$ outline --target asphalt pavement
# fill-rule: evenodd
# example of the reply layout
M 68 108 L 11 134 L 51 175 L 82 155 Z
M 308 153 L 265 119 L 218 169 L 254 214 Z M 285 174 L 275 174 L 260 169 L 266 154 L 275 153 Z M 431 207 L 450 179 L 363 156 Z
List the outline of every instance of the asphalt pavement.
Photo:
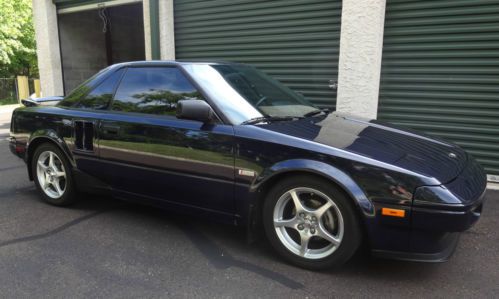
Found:
M 288 265 L 275 254 L 264 240 L 248 246 L 242 229 L 147 207 L 125 203 L 110 197 L 89 196 L 74 206 L 67 208 L 52 207 L 40 201 L 33 183 L 28 180 L 25 164 L 9 152 L 7 140 L 10 116 L 0 112 L 0 298 L 34 297 L 55 298 L 103 297 L 124 298 L 132 297 L 151 298 L 165 297 L 184 298 L 241 297 L 288 298 L 349 297 L 429 297 L 490 298 L 499 296 L 499 191 L 489 191 L 482 218 L 472 229 L 462 234 L 460 242 L 454 255 L 448 262 L 436 264 L 403 262 L 371 258 L 364 250 L 360 252 L 349 262 L 340 269 L 321 272 L 308 271 Z

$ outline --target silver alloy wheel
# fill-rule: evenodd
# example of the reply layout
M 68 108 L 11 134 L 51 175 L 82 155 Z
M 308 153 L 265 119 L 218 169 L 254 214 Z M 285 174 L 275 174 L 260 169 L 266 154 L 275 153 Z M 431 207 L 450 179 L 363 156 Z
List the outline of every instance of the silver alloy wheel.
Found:
M 52 198 L 57 199 L 61 197 L 64 193 L 66 188 L 66 173 L 64 169 L 64 166 L 61 160 L 54 152 L 50 151 L 43 151 L 39 156 L 37 162 L 37 178 L 41 188 L 46 195 Z
M 293 253 L 299 256 L 309 259 L 318 259 L 326 257 L 333 253 L 337 249 L 341 243 L 344 231 L 344 222 L 340 211 L 332 199 L 320 191 L 310 188 L 302 187 L 298 187 L 285 192 L 278 200 L 275 206 L 273 214 L 274 226 L 276 232 L 279 239 L 284 246 Z

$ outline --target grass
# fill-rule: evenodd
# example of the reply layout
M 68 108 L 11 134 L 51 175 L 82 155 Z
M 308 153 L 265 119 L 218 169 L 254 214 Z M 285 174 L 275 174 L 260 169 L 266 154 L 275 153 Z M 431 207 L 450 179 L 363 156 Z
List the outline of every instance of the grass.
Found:
M 10 98 L 6 98 L 4 99 L 0 99 L 0 106 L 3 105 L 9 105 L 16 104 L 18 103 L 16 99 Z

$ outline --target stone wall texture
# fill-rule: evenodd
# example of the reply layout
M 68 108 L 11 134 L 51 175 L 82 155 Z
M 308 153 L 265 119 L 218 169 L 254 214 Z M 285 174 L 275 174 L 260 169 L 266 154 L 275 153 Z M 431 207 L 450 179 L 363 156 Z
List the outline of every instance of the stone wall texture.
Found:
M 383 40 L 384 19 L 386 0 L 343 0 L 338 78 L 337 110 L 351 114 L 369 118 L 376 118 L 377 114 L 381 61 Z

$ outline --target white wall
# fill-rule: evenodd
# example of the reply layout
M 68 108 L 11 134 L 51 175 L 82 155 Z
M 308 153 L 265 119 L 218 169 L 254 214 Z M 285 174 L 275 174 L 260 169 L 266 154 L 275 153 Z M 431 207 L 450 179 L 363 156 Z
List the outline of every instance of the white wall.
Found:
M 38 64 L 40 76 L 41 86 L 43 96 L 64 95 L 61 62 L 59 47 L 59 37 L 57 23 L 57 14 L 55 6 L 51 0 L 32 0 L 33 8 L 35 31 L 35 35 L 37 47 Z
M 175 49 L 174 26 L 174 11 L 173 0 L 161 0 L 159 3 L 159 15 L 160 37 L 160 51 L 162 60 L 175 60 Z
M 384 20 L 386 0 L 343 0 L 338 77 L 338 88 L 336 110 L 369 118 L 376 118 L 377 114 L 382 51 L 383 41 Z
M 145 54 L 146 60 L 151 60 L 152 56 L 151 47 L 151 38 L 150 17 L 150 5 L 149 0 L 143 0 L 143 12 L 144 32 Z

